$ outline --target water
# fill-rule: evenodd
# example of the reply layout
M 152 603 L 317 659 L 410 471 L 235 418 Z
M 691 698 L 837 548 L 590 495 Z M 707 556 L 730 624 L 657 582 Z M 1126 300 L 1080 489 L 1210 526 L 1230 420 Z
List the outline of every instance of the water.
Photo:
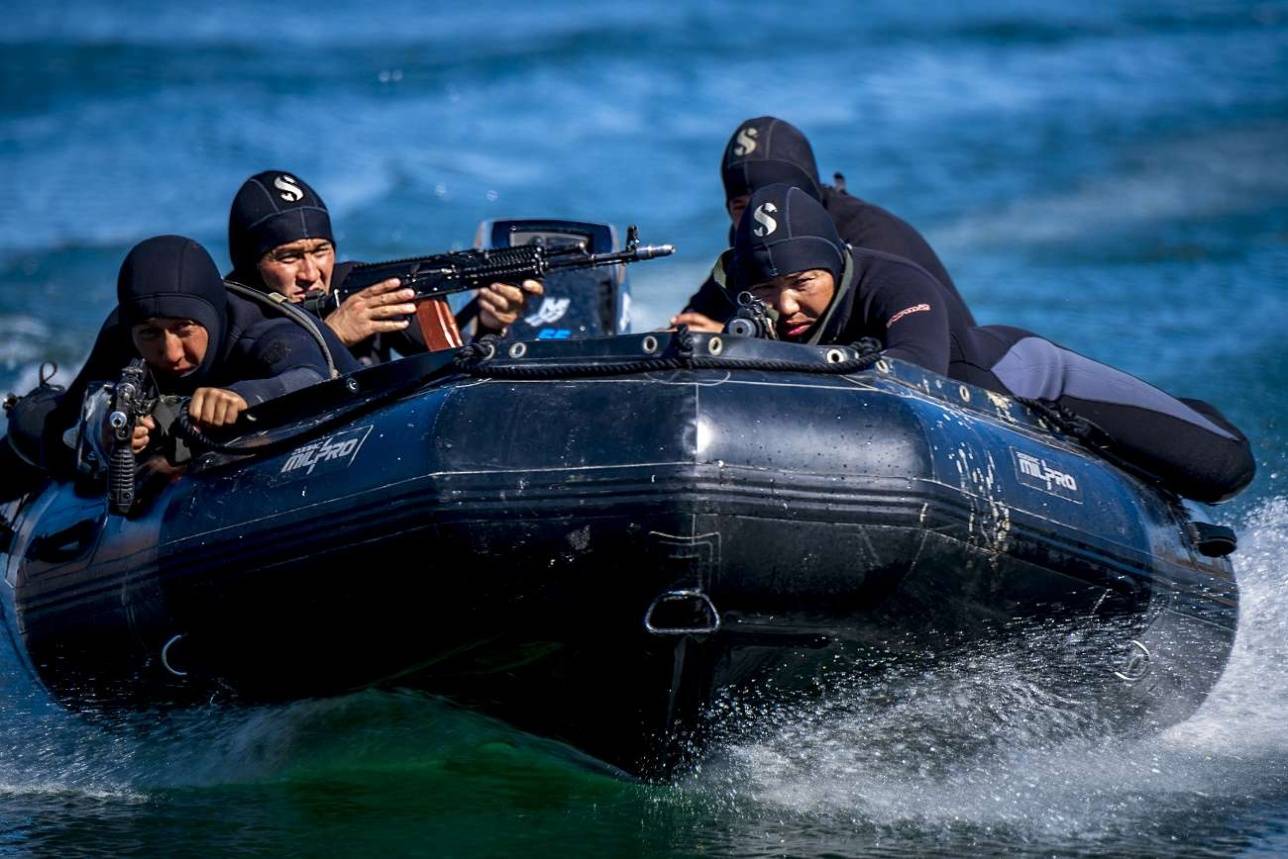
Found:
M 824 171 L 844 170 L 852 190 L 897 212 L 927 233 L 981 320 L 1027 326 L 1179 393 L 1212 399 L 1250 434 L 1261 467 L 1253 487 L 1215 515 L 1241 531 L 1242 616 L 1234 654 L 1222 683 L 1195 717 L 1155 738 L 1109 739 L 1003 678 L 1010 651 L 901 678 L 895 707 L 858 678 L 843 694 L 764 717 L 673 786 L 633 785 L 561 748 L 419 694 L 376 692 L 274 708 L 143 715 L 119 724 L 90 723 L 53 706 L 6 651 L 0 665 L 0 850 L 23 855 L 369 853 L 659 855 L 1074 855 L 1282 855 L 1288 843 L 1288 593 L 1281 567 L 1288 554 L 1288 465 L 1279 427 L 1288 416 L 1288 364 L 1280 325 L 1288 309 L 1288 3 L 978 3 L 966 7 L 824 2 L 794 9 L 727 2 L 688 7 L 648 0 L 619 7 L 568 0 L 524 8 L 483 1 L 433 10 L 402 0 L 375 7 L 323 2 L 288 14 L 236 0 L 197 12 L 165 3 L 51 3 L 7 9 L 0 59 L 0 390 L 28 388 L 45 357 L 74 370 L 111 303 L 117 265 L 134 241 L 164 231 L 193 235 L 224 260 L 227 205 L 242 178 L 266 167 L 294 171 L 318 187 L 332 208 L 342 256 L 375 259 L 469 244 L 480 218 L 545 215 L 639 224 L 645 241 L 675 241 L 681 252 L 634 272 L 636 329 L 660 325 L 698 281 L 727 233 L 716 167 L 724 141 L 740 118 L 772 112 L 809 133 Z

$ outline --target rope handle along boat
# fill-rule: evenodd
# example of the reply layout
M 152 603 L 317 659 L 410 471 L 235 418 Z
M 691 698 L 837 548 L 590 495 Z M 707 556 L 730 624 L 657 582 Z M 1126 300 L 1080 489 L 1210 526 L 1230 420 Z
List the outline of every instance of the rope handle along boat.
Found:
M 880 342 L 869 338 L 847 347 L 828 348 L 825 360 L 812 362 L 762 358 L 740 358 L 720 355 L 720 337 L 706 337 L 707 355 L 698 354 L 699 337 L 682 325 L 674 333 L 645 336 L 654 345 L 646 357 L 624 360 L 563 360 L 553 363 L 519 361 L 519 356 L 501 358 L 499 338 L 489 334 L 451 353 L 443 353 L 430 371 L 412 376 L 364 400 L 364 410 L 404 395 L 410 389 L 455 376 L 497 379 L 588 378 L 675 370 L 736 369 L 839 375 L 861 372 L 870 368 L 880 356 Z M 232 427 L 221 431 L 218 438 L 198 428 L 187 413 L 187 401 L 179 402 L 173 432 L 195 449 L 236 456 L 263 456 L 291 449 L 307 436 L 315 436 L 354 419 L 351 411 L 340 410 L 327 420 L 310 423 L 299 431 L 247 446 L 237 436 L 247 432 L 255 411 L 248 413 Z M 344 380 L 355 395 L 362 391 L 353 377 Z

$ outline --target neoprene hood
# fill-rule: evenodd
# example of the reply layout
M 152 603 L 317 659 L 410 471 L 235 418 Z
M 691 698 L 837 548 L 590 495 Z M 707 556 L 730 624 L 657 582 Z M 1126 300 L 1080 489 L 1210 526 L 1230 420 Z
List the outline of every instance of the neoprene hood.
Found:
M 727 201 L 770 184 L 783 183 L 800 187 L 816 199 L 822 196 L 817 165 L 809 142 L 801 131 L 783 120 L 768 115 L 747 120 L 740 124 L 726 145 L 721 164 L 721 173 Z
M 783 275 L 814 269 L 828 270 L 838 282 L 844 270 L 845 245 L 840 239 L 833 221 L 822 204 L 800 188 L 784 184 L 775 184 L 757 190 L 753 195 L 735 231 L 731 283 L 735 293 Z
M 257 264 L 264 254 L 280 245 L 306 238 L 325 239 L 334 243 L 329 213 L 323 200 L 309 185 L 292 174 L 271 170 L 256 174 L 243 183 L 233 201 L 229 218 L 229 248 L 235 278 L 256 286 L 261 282 L 257 270 Z
M 182 236 L 164 235 L 145 240 L 134 247 L 123 261 L 118 277 L 117 294 L 120 319 L 127 333 L 131 327 L 153 317 L 191 319 L 207 329 L 209 343 L 205 357 L 193 377 L 203 375 L 215 361 L 227 326 L 227 294 L 222 278 L 210 254 L 196 241 Z

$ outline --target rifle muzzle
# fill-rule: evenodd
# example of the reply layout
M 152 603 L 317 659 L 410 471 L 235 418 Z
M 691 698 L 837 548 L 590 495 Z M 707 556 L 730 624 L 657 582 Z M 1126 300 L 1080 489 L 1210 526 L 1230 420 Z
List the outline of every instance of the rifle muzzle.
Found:
M 661 245 L 654 245 L 640 246 L 634 249 L 635 258 L 641 260 L 645 260 L 674 254 L 675 250 L 674 246 L 670 244 L 663 244 Z
M 124 430 L 128 427 L 129 421 L 128 415 L 123 412 L 118 410 L 110 413 L 108 417 L 109 426 L 113 429 L 115 435 L 119 440 L 124 440 Z

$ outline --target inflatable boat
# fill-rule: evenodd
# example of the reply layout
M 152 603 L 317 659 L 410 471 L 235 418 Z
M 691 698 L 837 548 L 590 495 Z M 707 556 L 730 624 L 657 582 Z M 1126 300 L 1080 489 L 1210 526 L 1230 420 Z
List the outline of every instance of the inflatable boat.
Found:
M 362 371 L 262 406 L 253 432 L 225 441 L 142 491 L 130 515 L 111 514 L 101 484 L 57 483 L 7 511 L 13 528 L 4 558 L 8 625 L 37 678 L 78 707 L 204 701 L 214 694 L 269 702 L 393 683 L 437 692 L 640 773 L 666 760 L 665 742 L 697 722 L 712 700 L 750 687 L 797 695 L 838 667 L 861 672 L 867 660 L 959 646 L 1032 622 L 1111 630 L 1081 675 L 1085 693 L 1128 722 L 1156 725 L 1183 719 L 1199 704 L 1223 668 L 1236 629 L 1237 593 L 1223 530 L 1193 520 L 1175 498 L 1091 454 L 1023 404 L 906 365 L 853 351 L 684 332 L 500 343 L 468 354 L 434 353 Z
M 634 773 L 665 774 L 711 727 L 713 704 L 744 696 L 793 702 L 855 677 L 1008 639 L 1027 649 L 1036 678 L 1128 730 L 1182 720 L 1199 705 L 1223 669 L 1236 631 L 1238 591 L 1230 562 L 1234 533 L 1202 521 L 1153 481 L 1084 447 L 1043 410 L 851 347 L 812 347 L 731 335 L 629 332 L 629 291 L 620 269 L 552 276 L 541 306 L 515 325 L 509 338 L 391 362 L 263 404 L 235 438 L 201 439 L 184 465 L 149 462 L 124 514 L 91 432 L 83 433 L 80 475 L 0 507 L 4 625 L 33 675 L 67 705 L 82 709 L 293 700 L 384 684 L 426 690 L 562 741 Z M 607 226 L 564 221 L 494 221 L 480 228 L 480 245 L 575 241 L 602 253 L 618 241 Z

